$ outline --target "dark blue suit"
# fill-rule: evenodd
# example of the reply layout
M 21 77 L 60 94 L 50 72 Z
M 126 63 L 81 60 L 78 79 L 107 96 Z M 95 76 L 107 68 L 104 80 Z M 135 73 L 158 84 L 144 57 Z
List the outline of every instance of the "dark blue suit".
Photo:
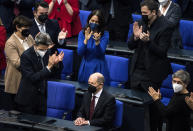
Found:
M 18 109 L 23 112 L 30 113 L 38 113 L 40 112 L 44 114 L 46 113 L 46 108 L 47 88 L 47 80 L 52 77 L 58 75 L 62 69 L 62 63 L 59 63 L 58 67 L 54 67 L 51 71 L 51 72 L 45 67 L 48 65 L 48 61 L 50 52 L 48 51 L 43 58 L 43 63 L 42 65 L 41 58 L 41 57 L 37 55 L 35 51 L 33 45 L 32 47 L 25 51 L 24 52 L 21 56 L 21 69 L 22 77 L 17 95 L 16 96 L 16 101 L 20 106 L 22 108 Z
M 48 19 L 45 24 L 46 29 L 46 33 L 48 33 L 50 35 L 51 39 L 55 45 L 54 49 L 55 51 L 57 47 L 58 48 L 64 47 L 65 43 L 63 45 L 59 45 L 58 40 L 58 36 L 61 30 L 60 29 L 58 22 L 56 20 L 52 20 Z M 35 39 L 35 37 L 40 31 L 35 21 L 36 20 L 33 20 L 32 25 L 30 29 L 30 33 Z

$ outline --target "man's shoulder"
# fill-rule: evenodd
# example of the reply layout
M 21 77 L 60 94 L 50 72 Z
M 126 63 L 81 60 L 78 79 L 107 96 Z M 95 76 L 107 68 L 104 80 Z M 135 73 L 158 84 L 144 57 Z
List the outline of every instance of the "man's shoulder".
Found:
M 112 94 L 107 91 L 108 90 L 103 89 L 103 91 L 101 95 L 103 94 L 105 98 L 106 97 L 108 100 L 115 99 L 115 98 Z
M 27 56 L 25 57 L 29 56 L 27 57 L 33 57 L 34 47 L 33 46 L 23 52 L 22 56 Z

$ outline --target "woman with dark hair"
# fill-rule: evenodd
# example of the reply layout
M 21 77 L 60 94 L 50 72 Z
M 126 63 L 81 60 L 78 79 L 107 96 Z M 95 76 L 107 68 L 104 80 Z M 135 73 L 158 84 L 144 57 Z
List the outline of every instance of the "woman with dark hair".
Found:
M 81 31 L 80 31 L 78 39 L 78 47 L 77 51 L 80 56 L 82 56 L 82 61 L 79 69 L 78 80 L 81 82 L 87 82 L 89 77 L 92 73 L 99 72 L 103 74 L 106 80 L 106 84 L 108 84 L 108 71 L 107 66 L 105 63 L 105 53 L 106 47 L 109 41 L 109 32 L 105 31 L 105 23 L 103 14 L 98 10 L 93 10 L 89 16 L 88 15 L 87 23 L 86 27 Z
M 7 65 L 5 73 L 5 90 L 7 98 L 6 101 L 7 99 L 6 103 L 8 104 L 7 110 L 10 110 L 15 108 L 14 98 L 17 93 L 19 86 L 21 78 L 20 65 L 20 58 L 23 52 L 33 45 L 34 44 L 35 44 L 33 37 L 29 34 L 29 29 L 31 25 L 31 20 L 24 16 L 18 16 L 14 19 L 13 24 L 13 28 L 14 32 L 6 42 L 5 47 L 5 52 Z
M 1 79 L 2 70 L 6 68 L 6 62 L 5 57 L 4 50 L 6 39 L 6 30 L 2 22 L 1 17 L 0 19 L 0 77 Z

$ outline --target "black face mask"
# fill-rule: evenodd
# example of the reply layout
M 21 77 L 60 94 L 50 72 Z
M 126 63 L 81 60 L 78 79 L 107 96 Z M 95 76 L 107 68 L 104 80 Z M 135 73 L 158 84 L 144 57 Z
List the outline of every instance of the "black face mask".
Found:
M 88 91 L 91 93 L 95 93 L 97 89 L 96 88 L 96 87 L 90 84 L 88 84 Z
M 21 36 L 28 37 L 30 33 L 29 29 L 24 29 L 25 30 L 22 30 L 21 34 L 23 35 Z
M 38 15 L 38 20 L 43 23 L 45 23 L 48 18 L 48 15 L 47 14 L 43 14 L 39 16 Z
M 148 21 L 148 15 L 142 15 L 142 21 L 146 24 L 148 24 L 149 19 Z

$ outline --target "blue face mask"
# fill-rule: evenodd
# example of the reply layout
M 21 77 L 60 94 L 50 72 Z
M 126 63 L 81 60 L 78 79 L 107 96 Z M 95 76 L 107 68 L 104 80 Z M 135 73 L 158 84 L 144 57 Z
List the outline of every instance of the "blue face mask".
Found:
M 93 31 L 98 28 L 98 24 L 94 23 L 90 23 L 89 25 L 92 31 Z

